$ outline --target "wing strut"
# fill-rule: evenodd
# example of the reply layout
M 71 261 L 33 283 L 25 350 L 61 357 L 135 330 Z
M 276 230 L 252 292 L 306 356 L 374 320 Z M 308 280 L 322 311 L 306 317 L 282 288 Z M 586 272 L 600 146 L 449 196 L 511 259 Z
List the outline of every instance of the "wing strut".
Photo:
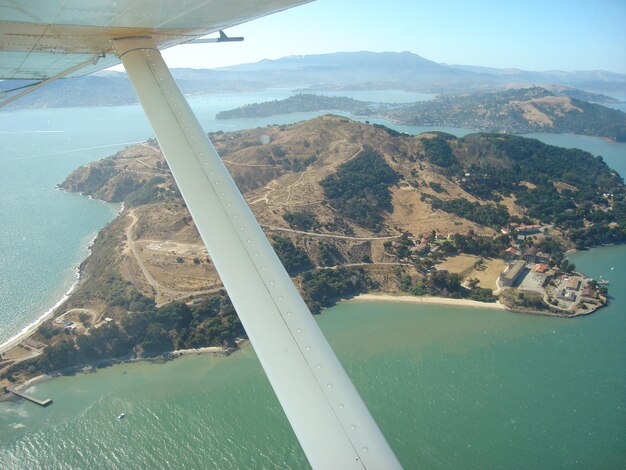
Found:
M 3 107 L 32 92 L 49 83 L 62 78 L 74 72 L 83 68 L 88 65 L 97 63 L 98 59 L 104 57 L 104 53 L 100 55 L 95 55 L 91 58 L 51 77 L 41 81 L 12 90 L 5 90 L 4 92 L 6 93 L 24 88 L 24 90 L 0 102 L 0 107 Z
M 115 48 L 124 65 L 202 238 L 251 341 L 256 353 L 310 463 L 316 469 L 392 469 L 401 468 L 396 458 L 310 313 L 221 160 L 172 77 L 160 53 L 149 38 L 116 39 Z

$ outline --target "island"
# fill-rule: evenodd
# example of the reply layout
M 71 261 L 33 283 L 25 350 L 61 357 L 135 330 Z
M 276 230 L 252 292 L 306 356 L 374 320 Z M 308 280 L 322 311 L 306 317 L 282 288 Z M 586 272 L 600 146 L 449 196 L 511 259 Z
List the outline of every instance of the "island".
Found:
M 475 129 L 487 132 L 499 132 L 521 134 L 537 132 L 570 133 L 603 137 L 612 141 L 626 142 L 626 113 L 594 103 L 588 102 L 575 97 L 589 97 L 583 93 L 572 93 L 572 90 L 558 87 L 534 87 L 514 88 L 496 91 L 467 93 L 456 95 L 441 95 L 432 100 L 406 104 L 369 103 L 339 96 L 327 96 L 312 94 L 298 94 L 286 99 L 252 104 L 218 113 L 216 119 L 248 118 L 269 116 L 304 111 L 341 111 L 357 116 L 382 117 L 400 124 L 419 126 L 437 126 Z
M 422 302 L 457 302 L 468 306 L 483 305 L 568 318 L 593 312 L 607 303 L 606 285 L 579 272 L 566 256 L 567 250 L 626 241 L 626 190 L 622 178 L 600 158 L 577 149 L 564 149 L 514 135 L 478 133 L 460 138 L 436 131 L 411 137 L 380 125 L 370 125 L 330 114 L 306 122 L 209 135 L 313 314 L 341 300 L 369 293 Z M 120 361 L 207 351 L 229 353 L 247 338 L 183 201 L 156 141 L 151 140 L 128 147 L 112 156 L 77 169 L 61 184 L 59 189 L 125 205 L 118 217 L 101 230 L 80 270 L 81 280 L 69 299 L 29 337 L 3 353 L 0 365 L 0 385 L 5 391 L 40 374 L 71 373 Z

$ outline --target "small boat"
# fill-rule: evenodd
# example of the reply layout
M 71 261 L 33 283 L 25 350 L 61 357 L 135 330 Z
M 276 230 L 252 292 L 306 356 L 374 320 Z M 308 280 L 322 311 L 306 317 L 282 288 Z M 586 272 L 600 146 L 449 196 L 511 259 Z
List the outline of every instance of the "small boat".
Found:
M 598 282 L 598 284 L 603 285 L 609 285 L 611 281 L 604 279 L 601 275 Z
M 117 419 L 120 420 L 124 418 L 125 417 L 125 413 L 120 413 L 122 414 L 118 415 Z

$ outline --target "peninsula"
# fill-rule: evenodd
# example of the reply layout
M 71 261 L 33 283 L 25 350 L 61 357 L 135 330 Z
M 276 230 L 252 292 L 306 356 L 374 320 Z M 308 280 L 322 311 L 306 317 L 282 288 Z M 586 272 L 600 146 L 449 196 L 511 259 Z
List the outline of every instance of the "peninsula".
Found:
M 382 117 L 401 124 L 420 126 L 439 126 L 475 129 L 487 132 L 499 132 L 519 134 L 536 132 L 569 133 L 597 136 L 620 142 L 626 142 L 626 113 L 576 98 L 580 93 L 572 94 L 557 87 L 527 87 L 488 92 L 481 92 L 439 96 L 433 100 L 404 104 L 369 103 L 338 96 L 333 97 L 313 94 L 298 94 L 286 99 L 252 104 L 218 113 L 215 119 L 249 118 L 285 114 L 300 111 L 318 111 L 322 110 L 348 112 L 356 116 Z
M 585 152 L 546 145 L 536 140 L 501 134 L 475 134 L 459 138 L 436 131 L 413 137 L 378 125 L 369 125 L 338 116 L 328 115 L 295 124 L 215 134 L 210 136 L 306 302 L 315 314 L 341 299 L 364 293 L 448 298 L 502 304 L 510 309 L 568 317 L 592 312 L 606 302 L 606 287 L 577 271 L 564 255 L 567 249 L 626 242 L 626 189 L 621 178 L 600 159 Z M 81 264 L 81 280 L 75 292 L 34 335 L 3 355 L 0 365 L 0 386 L 9 387 L 40 373 L 79 370 L 87 364 L 100 365 L 127 358 L 148 357 L 172 351 L 216 347 L 232 350 L 245 335 L 155 140 L 128 147 L 109 158 L 77 168 L 61 185 L 61 189 L 125 204 L 122 213 L 99 233 L 89 257 Z

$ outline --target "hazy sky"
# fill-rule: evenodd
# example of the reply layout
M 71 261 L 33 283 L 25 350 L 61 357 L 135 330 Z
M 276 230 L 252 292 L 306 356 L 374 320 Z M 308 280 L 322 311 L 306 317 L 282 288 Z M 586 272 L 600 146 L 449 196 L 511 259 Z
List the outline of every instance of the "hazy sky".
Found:
M 367 50 L 372 51 L 411 51 L 435 62 L 535 70 L 581 70 L 602 69 L 626 74 L 626 0 L 318 0 L 312 3 L 256 20 L 228 30 L 226 34 L 246 37 L 243 43 L 179 46 L 164 53 L 167 61 L 171 67 L 210 68 L 293 55 Z

